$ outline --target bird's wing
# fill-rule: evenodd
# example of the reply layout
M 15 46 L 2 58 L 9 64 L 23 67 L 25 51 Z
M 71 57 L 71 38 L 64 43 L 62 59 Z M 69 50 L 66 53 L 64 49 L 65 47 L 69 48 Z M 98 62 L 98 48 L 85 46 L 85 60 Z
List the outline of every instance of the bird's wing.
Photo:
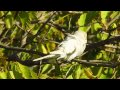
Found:
M 75 50 L 75 39 L 70 38 L 72 39 L 67 38 L 67 40 L 61 43 L 63 44 L 60 46 L 64 48 L 64 52 L 67 54 L 70 54 L 74 52 Z

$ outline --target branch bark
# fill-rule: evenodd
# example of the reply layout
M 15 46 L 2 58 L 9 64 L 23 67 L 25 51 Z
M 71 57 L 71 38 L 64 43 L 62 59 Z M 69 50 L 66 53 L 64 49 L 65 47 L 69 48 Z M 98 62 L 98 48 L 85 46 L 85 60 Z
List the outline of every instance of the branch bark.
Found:
M 72 60 L 72 62 L 76 62 L 80 64 L 82 64 L 87 66 L 91 66 L 102 67 L 100 66 L 105 67 L 109 67 L 114 68 L 120 65 L 120 62 L 115 62 L 109 61 L 109 62 L 101 60 L 88 60 L 90 61 L 86 60 L 79 60 L 81 61 L 76 60 Z M 18 56 L 14 55 L 10 55 L 12 56 L 8 56 L 10 57 L 6 60 L 11 61 L 16 61 L 22 64 L 22 65 L 31 66 L 36 65 L 40 65 L 40 62 L 39 61 L 33 62 L 35 61 L 29 60 L 23 61 L 18 58 Z M 44 64 L 52 64 L 48 62 L 47 61 L 49 60 L 45 60 L 41 63 Z M 66 63 L 70 63 L 65 61 L 63 62 L 62 62 L 59 64 Z
M 115 41 L 120 41 L 120 36 L 116 36 L 116 37 L 105 40 L 94 43 L 93 43 L 89 45 L 88 44 L 85 51 L 87 51 L 97 48 L 101 46 L 105 46 L 103 45 L 111 43 Z
M 23 49 L 25 48 L 12 47 L 6 46 L 2 44 L 0 44 L 0 48 L 4 48 L 8 50 L 11 50 L 19 52 L 24 52 L 33 54 L 42 55 L 40 56 L 47 55 L 42 53 L 41 52 L 29 50 Z
M 101 63 L 99 62 L 94 63 L 96 62 L 93 63 L 93 59 L 92 62 L 90 62 L 83 60 L 85 61 L 81 60 L 80 61 L 72 60 L 81 64 L 93 66 L 97 66 L 101 67 L 99 66 L 110 67 L 114 67 L 112 68 L 119 66 L 120 64 L 120 62 L 113 62 L 115 63 L 107 62 L 102 62 Z M 87 46 L 86 51 L 92 50 L 102 46 L 106 44 L 111 43 L 115 41 L 120 41 L 120 36 L 119 36 L 109 39 L 94 43 Z M 40 52 L 29 50 L 27 50 L 23 48 L 12 47 L 1 45 L 3 44 L 0 44 L 0 48 L 4 48 L 10 50 L 21 52 L 25 52 L 39 55 L 43 56 L 47 54 L 44 54 Z M 18 57 L 13 55 L 13 56 L 8 57 L 8 61 L 16 61 L 24 65 L 28 66 L 39 65 L 39 61 L 37 62 L 33 62 L 32 60 L 28 60 L 24 61 L 20 60 Z M 49 63 L 47 62 L 42 62 L 45 63 Z M 46 59 L 45 61 L 47 61 Z

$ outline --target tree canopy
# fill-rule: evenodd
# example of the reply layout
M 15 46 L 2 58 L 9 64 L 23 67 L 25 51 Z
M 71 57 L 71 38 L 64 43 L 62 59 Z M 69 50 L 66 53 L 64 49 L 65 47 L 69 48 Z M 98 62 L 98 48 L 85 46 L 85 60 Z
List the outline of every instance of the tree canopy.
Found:
M 0 11 L 0 79 L 118 79 L 120 76 L 120 42 L 119 44 L 120 38 L 120 12 L 118 11 Z M 82 30 L 86 32 L 87 32 L 87 46 L 82 57 L 75 59 L 70 62 L 63 61 L 59 63 L 56 63 L 56 64 L 48 62 L 49 60 L 38 61 L 34 62 L 33 59 L 41 57 L 47 55 L 51 51 L 55 50 L 59 43 L 64 40 L 68 33 L 72 33 L 76 31 L 77 30 Z

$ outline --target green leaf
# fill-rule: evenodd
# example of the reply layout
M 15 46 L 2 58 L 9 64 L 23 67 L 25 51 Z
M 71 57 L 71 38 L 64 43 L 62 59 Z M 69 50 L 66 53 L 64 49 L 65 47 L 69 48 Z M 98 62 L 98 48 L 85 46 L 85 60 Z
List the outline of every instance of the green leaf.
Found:
M 56 45 L 56 44 L 52 42 L 48 42 L 47 44 L 46 42 L 46 46 L 48 51 L 49 52 L 55 49 Z
M 89 79 L 85 73 L 82 73 L 81 77 L 79 78 L 84 79 Z
M 52 69 L 52 65 L 50 64 L 45 64 L 42 69 L 41 73 L 43 74 L 47 73 Z
M 107 79 L 107 76 L 105 74 L 101 74 L 99 78 L 100 79 Z
M 111 19 L 115 18 L 119 13 L 119 11 L 112 11 L 114 12 L 110 15 Z
M 11 12 L 9 12 L 5 19 L 6 28 L 10 29 L 12 27 L 13 23 L 13 17 Z
M 8 74 L 8 75 L 10 78 L 11 79 L 15 79 L 15 77 L 13 71 L 9 71 Z
M 66 78 L 69 79 L 73 79 L 73 75 L 70 75 Z
M 0 72 L 0 79 L 7 79 L 7 73 L 5 72 Z
M 22 73 L 21 73 L 19 68 L 17 64 L 12 63 L 11 66 L 11 70 L 13 71 L 15 79 L 19 79 L 23 78 L 22 75 Z
M 31 11 L 28 13 L 29 15 L 30 22 L 31 21 L 36 19 L 37 21 L 36 12 L 35 11 Z
M 100 67 L 96 76 L 99 77 L 101 76 L 103 69 L 103 67 Z
M 67 71 L 66 73 L 66 77 L 69 78 L 69 76 L 71 76 L 73 72 L 74 66 L 75 65 L 71 65 Z M 72 76 L 72 78 L 73 78 L 73 77 Z
M 57 76 L 61 75 L 60 65 L 57 65 L 56 63 L 55 67 L 54 72 L 55 70 L 55 75 Z
M 97 67 L 93 66 L 91 69 L 94 76 L 95 74 L 97 78 L 98 77 L 99 78 L 102 73 L 103 69 L 103 67 Z
M 0 11 L 0 17 L 4 15 L 6 13 L 4 11 Z
M 106 28 L 107 29 L 108 28 L 107 25 L 107 16 L 109 15 L 110 11 L 101 11 L 101 20 L 104 25 Z
M 83 13 L 78 20 L 78 25 L 80 26 L 84 26 L 85 24 L 86 17 L 87 13 Z
M 14 39 L 18 32 L 18 28 L 16 26 L 15 28 L 10 36 L 12 38 L 10 39 Z
M 96 32 L 99 28 L 103 28 L 102 27 L 99 23 L 95 23 L 94 25 L 94 29 Z
M 20 70 L 21 75 L 22 73 L 23 78 L 28 79 L 32 78 L 31 77 L 30 69 L 28 67 L 18 63 L 18 66 Z
M 78 20 L 79 29 L 78 30 L 88 31 L 86 30 L 90 28 L 90 27 L 89 23 L 90 25 L 90 21 L 91 23 L 94 17 L 95 19 L 95 17 L 97 14 L 97 13 L 93 11 L 94 12 L 83 13 Z
M 108 38 L 109 34 L 107 33 L 98 33 L 97 36 L 98 39 L 102 40 L 106 40 Z
M 97 11 L 89 11 L 86 16 L 85 23 L 85 25 L 87 25 L 93 21 L 91 20 L 95 20 L 93 19 L 97 17 L 96 16 L 100 13 Z
M 30 70 L 30 72 L 33 80 L 34 79 L 38 79 L 37 73 L 36 73 L 32 70 Z
M 101 11 L 101 17 L 102 19 L 106 19 L 107 15 L 111 12 L 109 11 Z
M 76 65 L 74 69 L 73 75 L 72 73 L 74 79 L 79 79 L 82 72 L 81 67 L 81 65 Z
M 19 17 L 22 24 L 22 28 L 25 28 L 26 24 L 29 20 L 29 16 L 28 13 L 30 12 L 23 12 L 23 11 L 19 13 Z
M 85 14 L 82 14 L 78 20 L 79 30 L 83 30 L 84 32 L 87 28 L 85 26 L 86 17 L 87 13 L 83 13 Z
M 84 68 L 84 71 L 86 75 L 89 79 L 95 78 L 97 76 L 94 76 L 91 70 L 91 68 Z
M 23 52 L 19 53 L 19 55 L 22 60 L 26 60 L 30 58 L 30 54 L 28 53 Z
M 101 51 L 103 55 L 102 59 L 103 57 L 103 60 L 107 60 L 108 61 L 110 59 L 109 56 L 108 56 L 106 51 L 102 50 Z
M 102 58 L 102 53 L 101 52 L 96 55 L 96 59 L 98 59 Z
M 41 79 L 45 79 L 49 77 L 47 74 L 40 74 L 39 77 Z
M 113 72 L 113 68 L 109 68 L 108 71 L 109 74 L 112 75 L 114 71 Z
M 47 54 L 48 53 L 46 47 L 45 49 L 45 45 L 43 44 L 39 44 L 38 47 L 39 51 L 44 52 L 42 53 Z

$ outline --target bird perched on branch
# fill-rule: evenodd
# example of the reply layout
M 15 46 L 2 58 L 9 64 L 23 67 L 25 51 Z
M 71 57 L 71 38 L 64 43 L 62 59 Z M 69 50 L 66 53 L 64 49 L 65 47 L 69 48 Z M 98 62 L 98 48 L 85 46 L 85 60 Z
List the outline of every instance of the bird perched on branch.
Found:
M 54 59 L 59 61 L 60 60 L 70 61 L 75 58 L 79 56 L 80 57 L 83 53 L 86 47 L 87 39 L 87 33 L 81 30 L 76 31 L 74 34 L 68 34 L 68 35 L 65 40 L 62 41 L 58 46 L 56 50 L 49 53 L 49 55 L 44 56 L 33 60 L 33 61 L 37 61 L 47 59 Z

